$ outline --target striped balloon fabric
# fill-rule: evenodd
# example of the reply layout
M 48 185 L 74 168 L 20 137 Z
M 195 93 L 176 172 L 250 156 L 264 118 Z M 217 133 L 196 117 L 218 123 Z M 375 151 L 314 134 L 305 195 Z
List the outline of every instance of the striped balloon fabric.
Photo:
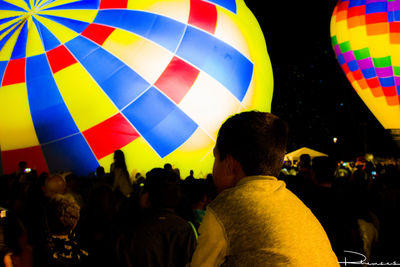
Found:
M 263 35 L 257 21 L 242 0 L 166 0 L 6 0 L 0 2 L 0 142 L 2 164 L 5 173 L 15 171 L 19 161 L 25 161 L 40 172 L 72 171 L 80 175 L 87 175 L 100 165 L 108 168 L 113 159 L 113 153 L 117 148 L 124 151 L 130 171 L 145 171 L 167 162 L 187 173 L 192 169 L 204 174 L 211 172 L 212 151 L 220 124 L 231 114 L 250 109 L 269 111 L 272 97 L 272 73 Z
M 332 44 L 338 60 L 348 79 L 356 91 L 383 126 L 387 129 L 400 129 L 400 0 L 339 0 L 334 10 L 331 22 L 331 32 Z

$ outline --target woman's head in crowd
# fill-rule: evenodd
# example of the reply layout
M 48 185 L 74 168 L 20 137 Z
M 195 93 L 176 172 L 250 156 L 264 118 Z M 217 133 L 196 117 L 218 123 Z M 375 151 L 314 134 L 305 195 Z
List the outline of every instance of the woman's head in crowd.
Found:
M 46 220 L 49 232 L 56 235 L 65 235 L 70 234 L 72 230 L 76 227 L 80 216 L 80 208 L 73 197 L 67 194 L 65 195 L 55 194 L 49 201 L 46 207 Z

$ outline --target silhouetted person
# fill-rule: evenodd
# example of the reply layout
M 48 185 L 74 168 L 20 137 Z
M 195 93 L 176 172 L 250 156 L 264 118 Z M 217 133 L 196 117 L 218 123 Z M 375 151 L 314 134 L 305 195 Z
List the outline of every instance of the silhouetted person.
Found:
M 195 232 L 187 221 L 176 215 L 175 210 L 179 204 L 181 193 L 180 180 L 177 174 L 173 171 L 160 168 L 155 168 L 146 174 L 146 179 L 142 196 L 141 204 L 144 209 L 142 214 L 133 223 L 127 232 L 121 234 L 117 242 L 117 258 L 120 266 L 168 266 L 175 267 L 184 266 L 189 263 L 196 244 Z
M 133 190 L 126 164 L 125 159 L 124 153 L 120 150 L 116 150 L 114 153 L 114 161 L 111 165 L 110 169 L 110 173 L 112 174 L 114 179 L 113 188 L 116 193 L 121 195 L 126 198 L 130 198 L 129 197 Z
M 351 201 L 347 185 L 342 186 L 334 183 L 334 175 L 336 167 L 336 162 L 332 159 L 328 157 L 315 157 L 312 162 L 312 167 L 315 184 L 308 190 L 304 200 L 307 205 L 318 219 L 324 228 L 331 242 L 333 249 L 340 260 L 344 260 L 344 250 L 348 250 L 362 253 L 362 244 L 359 235 L 358 225 L 356 211 L 354 210 L 353 201 Z
M 309 187 L 313 184 L 312 180 L 311 159 L 310 155 L 308 154 L 301 154 L 300 157 L 298 167 L 298 171 L 295 177 L 292 177 L 291 181 L 292 183 L 290 188 L 289 189 L 294 193 L 301 199 L 303 200 L 305 194 Z
M 100 166 L 96 168 L 96 177 L 98 178 L 102 178 L 105 174 L 105 172 L 104 167 Z
M 190 182 L 195 180 L 194 175 L 194 174 L 193 170 L 190 170 L 190 172 L 189 176 L 186 177 L 185 180 L 186 181 Z
M 18 170 L 16 172 L 16 176 L 19 177 L 23 174 L 24 174 L 26 169 L 27 169 L 27 162 L 25 161 L 20 161 L 18 164 Z
M 106 184 L 97 184 L 90 192 L 85 206 L 82 210 L 81 214 L 80 222 L 78 226 L 78 232 L 82 242 L 81 243 L 89 253 L 88 261 L 90 266 L 113 266 L 115 259 L 115 236 L 117 231 L 116 218 L 116 202 L 115 195 L 111 187 Z
M 28 267 L 33 266 L 33 259 L 32 246 L 28 242 L 28 236 L 27 231 L 25 227 L 21 221 L 13 214 L 9 213 L 5 219 L 2 219 L 2 225 L 4 233 L 4 242 L 7 248 L 6 254 L 1 259 L 1 260 L 5 267 Z
M 186 179 L 182 182 L 183 194 L 183 198 L 182 202 L 180 206 L 179 214 L 184 218 L 192 223 L 197 230 L 201 223 L 203 218 L 205 214 L 205 210 L 207 205 L 210 201 L 210 194 L 208 185 L 206 179 Z
M 86 266 L 84 261 L 88 255 L 86 251 L 82 250 L 73 232 L 78 222 L 80 215 L 80 208 L 73 197 L 69 195 L 54 194 L 50 199 L 46 207 L 47 237 L 43 257 L 44 261 L 42 262 L 43 266 L 52 266 L 56 267 L 71 266 Z
M 168 170 L 172 170 L 173 169 L 171 164 L 169 163 L 165 163 L 164 165 L 164 169 Z

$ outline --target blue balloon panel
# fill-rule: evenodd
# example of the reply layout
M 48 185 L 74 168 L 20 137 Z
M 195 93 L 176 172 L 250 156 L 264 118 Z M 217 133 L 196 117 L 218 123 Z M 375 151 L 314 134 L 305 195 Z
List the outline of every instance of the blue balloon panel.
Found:
M 15 26 L 12 30 L 3 37 L 4 38 L 0 40 L 0 50 L 2 50 L 2 49 L 7 42 L 16 31 L 19 27 Z M 17 23 L 15 23 L 11 26 L 11 24 L 8 28 L 7 26 L 7 30 L 14 26 Z
M 82 135 L 80 133 L 55 142 L 49 143 L 41 146 L 51 173 L 52 172 L 56 172 L 61 170 L 65 170 L 72 171 L 78 175 L 86 175 L 96 169 L 99 165 L 93 153 Z
M 125 10 L 102 10 L 97 13 L 94 23 L 102 24 L 126 30 L 141 36 L 158 44 L 172 52 L 175 51 L 183 35 L 186 25 L 166 17 L 159 15 L 141 11 Z
M 176 105 L 163 94 L 153 87 L 152 87 L 126 108 L 122 112 L 132 124 L 161 157 L 164 157 L 173 151 L 185 142 L 194 132 L 198 127 L 196 123 L 176 106 Z
M 222 7 L 236 14 L 237 9 L 236 2 L 235 0 L 208 0 L 207 2 L 213 3 Z
M 48 51 L 59 46 L 61 43 L 43 24 L 33 17 L 33 20 L 34 22 L 40 37 L 45 49 L 45 51 Z
M 246 93 L 252 78 L 253 68 L 253 63 L 239 52 L 235 49 L 222 41 L 208 34 L 193 27 L 188 26 L 177 53 L 177 55 L 190 62 L 200 69 L 203 70 L 224 85 L 238 100 L 242 101 Z
M 22 8 L 6 2 L 5 1 L 1 1 L 0 4 L 0 10 L 5 10 L 16 11 L 20 11 L 25 12 L 27 11 Z
M 28 25 L 25 21 L 20 32 L 17 40 L 12 53 L 11 58 L 11 59 L 15 59 L 22 58 L 26 57 L 26 48 L 28 32 Z
M 60 93 L 56 84 L 45 54 L 31 57 L 26 59 L 26 81 L 30 108 L 32 119 L 39 141 L 41 144 L 56 140 L 77 133 L 79 131 L 68 110 Z
M 81 1 L 76 1 L 71 3 L 60 5 L 45 9 L 43 10 L 59 10 L 78 9 L 96 9 L 99 7 L 100 1 L 101 0 L 79 0 Z
M 42 15 L 40 16 L 49 19 L 58 23 L 78 33 L 80 33 L 86 29 L 89 24 L 89 23 L 72 19 L 55 16 L 49 15 Z
M 1 76 L 0 80 L 0 84 L 1 86 L 3 76 L 8 63 L 8 61 L 0 61 L 0 78 Z
M 83 37 L 79 36 L 65 44 L 67 48 L 71 51 L 78 60 L 92 76 L 108 96 L 116 105 L 119 109 L 123 108 L 147 89 L 149 88 L 150 84 L 116 57 L 111 54 L 96 44 Z M 99 64 L 100 61 L 103 64 Z

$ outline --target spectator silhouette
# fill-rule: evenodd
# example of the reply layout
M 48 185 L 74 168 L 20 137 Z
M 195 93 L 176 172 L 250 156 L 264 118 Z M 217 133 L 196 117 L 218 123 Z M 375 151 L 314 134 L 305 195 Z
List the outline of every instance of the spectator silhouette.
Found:
M 380 224 L 380 228 L 378 250 L 379 257 L 377 260 L 400 262 L 400 258 L 399 254 L 400 248 L 400 227 L 399 229 L 400 221 L 400 172 L 399 167 L 396 168 L 395 164 L 391 164 L 386 167 L 385 172 L 381 173 L 380 178 L 378 178 L 373 182 L 378 186 L 377 190 L 376 203 L 374 209 L 375 213 L 379 219 Z
M 96 168 L 96 170 L 95 174 L 98 179 L 103 179 L 105 175 L 105 172 L 104 167 L 100 166 Z
M 375 256 L 377 243 L 379 238 L 379 221 L 376 215 L 372 211 L 368 190 L 368 176 L 364 170 L 358 169 L 353 173 L 352 177 L 352 181 L 350 183 L 351 197 L 352 195 L 351 201 L 354 206 L 354 212 L 356 216 L 359 228 L 360 235 L 363 247 L 363 256 L 364 254 L 368 262 L 374 262 L 373 256 Z
M 183 197 L 181 204 L 179 208 L 179 215 L 192 223 L 197 230 L 200 225 L 205 214 L 205 210 L 207 205 L 211 200 L 210 199 L 211 192 L 209 191 L 209 187 L 205 179 L 186 179 L 182 181 Z
M 5 267 L 26 267 L 33 266 L 33 259 L 32 246 L 28 242 L 28 236 L 27 231 L 21 220 L 14 215 L 15 214 L 8 213 L 7 217 L 2 225 L 4 233 L 4 241 L 7 251 L 1 259 Z
M 88 261 L 91 266 L 112 266 L 115 260 L 115 254 L 113 253 L 115 249 L 115 237 L 117 228 L 116 221 L 116 202 L 115 195 L 111 187 L 106 184 L 96 184 L 90 192 L 85 206 L 82 210 L 80 219 L 77 231 L 81 240 L 82 247 L 88 250 L 89 256 Z
M 18 164 L 18 168 L 16 172 L 16 175 L 18 178 L 25 173 L 25 169 L 26 170 L 28 165 L 26 161 L 20 161 Z
M 59 267 L 68 266 L 86 266 L 85 260 L 88 255 L 86 251 L 82 250 L 73 232 L 78 222 L 80 215 L 80 208 L 73 197 L 74 196 L 68 195 L 54 194 L 49 201 L 46 208 L 47 238 L 44 251 L 42 266 L 55 266 Z
M 306 191 L 312 184 L 311 158 L 309 154 L 301 154 L 299 160 L 298 167 L 298 171 L 296 175 L 296 176 L 291 179 L 292 183 L 291 187 L 287 187 L 301 199 L 304 199 L 304 195 Z
M 120 266 L 185 266 L 190 260 L 195 247 L 196 241 L 194 230 L 187 221 L 176 215 L 175 210 L 179 204 L 181 192 L 179 176 L 173 171 L 167 169 L 155 168 L 146 174 L 146 179 L 141 203 L 144 209 L 142 213 L 127 232 L 120 235 L 117 242 L 117 258 Z
M 67 187 L 66 193 L 73 196 L 78 205 L 82 208 L 84 205 L 84 197 L 82 196 L 82 192 L 81 192 L 84 188 L 82 181 L 84 179 L 82 179 L 73 173 L 70 173 L 65 176 L 65 179 Z
M 27 229 L 29 241 L 34 246 L 34 266 L 42 266 L 43 262 L 44 249 L 46 242 L 47 235 L 46 234 L 47 229 L 46 222 L 46 207 L 50 199 L 57 194 L 65 194 L 67 190 L 66 182 L 62 176 L 57 174 L 49 175 L 46 173 L 42 173 L 36 183 L 32 185 L 29 196 L 29 200 L 26 204 L 26 209 L 21 218 Z
M 186 177 L 185 180 L 186 181 L 190 182 L 195 180 L 194 175 L 194 174 L 193 170 L 190 170 L 190 172 L 189 176 Z
M 352 203 L 354 203 L 350 198 L 351 195 L 347 184 L 341 185 L 334 183 L 334 175 L 336 167 L 336 162 L 329 157 L 315 157 L 312 162 L 312 167 L 314 178 L 314 185 L 305 192 L 304 203 L 308 206 L 324 228 L 331 242 L 334 251 L 339 259 L 343 259 L 344 254 L 344 250 L 349 250 L 361 253 L 363 252 L 357 219 L 357 214 Z
M 169 163 L 165 163 L 164 165 L 164 169 L 168 170 L 172 170 L 173 169 L 171 164 Z
M 129 198 L 133 190 L 126 164 L 125 160 L 125 156 L 122 150 L 116 150 L 114 153 L 114 161 L 111 165 L 110 168 L 110 172 L 112 175 L 114 179 L 113 188 L 116 193 L 117 193 L 118 199 L 123 201 L 125 197 L 126 198 Z

